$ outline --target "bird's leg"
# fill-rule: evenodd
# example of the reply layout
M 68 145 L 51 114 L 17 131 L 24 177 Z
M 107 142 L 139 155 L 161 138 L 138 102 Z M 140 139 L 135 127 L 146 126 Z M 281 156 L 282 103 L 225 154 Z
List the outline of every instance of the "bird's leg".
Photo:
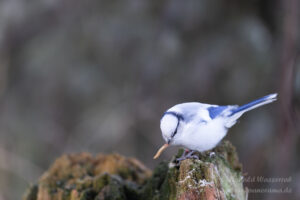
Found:
M 189 159 L 198 159 L 200 158 L 196 155 L 192 155 L 197 151 L 191 150 L 184 150 L 186 151 L 182 154 L 183 155 L 175 160 L 180 163 L 182 160 Z
M 192 155 L 197 151 L 193 151 L 193 150 L 189 152 L 186 156 L 188 158 L 199 159 L 199 156 L 195 155 Z
M 183 155 L 185 155 L 189 153 L 191 151 L 189 149 L 185 149 Z
M 180 157 L 176 159 L 176 161 L 183 160 L 184 157 L 185 159 L 185 157 L 189 152 L 190 150 L 189 149 L 185 149 L 181 156 Z
M 188 154 L 190 150 L 186 149 L 185 149 L 181 156 L 175 160 L 178 162 L 179 162 L 185 159 L 186 159 L 186 155 Z

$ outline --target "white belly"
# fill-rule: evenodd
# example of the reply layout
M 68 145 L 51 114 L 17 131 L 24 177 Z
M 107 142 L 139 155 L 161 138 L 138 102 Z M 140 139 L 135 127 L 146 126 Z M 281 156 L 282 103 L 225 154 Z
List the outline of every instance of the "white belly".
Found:
M 227 128 L 225 128 L 222 119 L 215 119 L 205 124 L 187 124 L 182 130 L 182 134 L 176 139 L 176 143 L 177 145 L 181 145 L 191 150 L 195 150 L 201 152 L 209 150 L 215 147 L 223 138 L 226 134 L 227 132 Z

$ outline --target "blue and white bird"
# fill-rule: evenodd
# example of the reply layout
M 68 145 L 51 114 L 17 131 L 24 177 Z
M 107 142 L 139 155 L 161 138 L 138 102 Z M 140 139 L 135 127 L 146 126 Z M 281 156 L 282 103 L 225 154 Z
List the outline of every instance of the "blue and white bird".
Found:
M 192 157 L 192 153 L 195 151 L 202 152 L 212 149 L 222 140 L 227 133 L 229 128 L 231 128 L 244 113 L 263 105 L 268 104 L 276 100 L 277 93 L 268 95 L 244 105 L 241 106 L 235 105 L 222 106 L 206 104 L 195 102 L 184 103 L 175 105 L 166 111 L 163 115 L 160 122 L 160 126 L 162 133 L 162 135 L 166 143 L 160 148 L 154 158 L 154 159 L 158 158 L 163 151 L 170 145 L 180 145 L 192 151 L 184 158 Z

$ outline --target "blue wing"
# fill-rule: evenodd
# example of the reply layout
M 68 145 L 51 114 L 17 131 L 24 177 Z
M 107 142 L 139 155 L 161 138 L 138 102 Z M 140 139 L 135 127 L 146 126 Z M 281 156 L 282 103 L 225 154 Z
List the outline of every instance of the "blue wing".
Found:
M 208 107 L 207 109 L 209 113 L 210 118 L 213 119 L 217 117 L 219 115 L 225 110 L 229 108 L 229 106 L 210 106 L 212 107 Z

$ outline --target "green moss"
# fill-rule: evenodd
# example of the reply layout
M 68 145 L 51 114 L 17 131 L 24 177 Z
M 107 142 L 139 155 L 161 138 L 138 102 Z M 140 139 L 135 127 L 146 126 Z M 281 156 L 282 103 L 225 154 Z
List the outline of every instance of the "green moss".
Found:
M 94 199 L 97 194 L 93 189 L 89 188 L 90 189 L 85 189 L 85 190 L 81 192 L 79 199 L 82 200 L 89 200 Z
M 98 194 L 95 199 L 108 200 L 122 200 L 126 199 L 125 191 L 124 187 L 124 183 L 120 182 L 121 181 L 114 177 L 111 177 L 109 184 L 101 189 L 101 190 Z
M 149 179 L 148 180 L 143 188 L 142 187 L 141 193 L 142 199 L 146 200 L 150 199 L 159 198 L 159 191 L 166 178 L 168 171 L 168 163 L 166 162 L 161 162 L 155 169 L 153 173 L 153 176 Z
M 207 165 L 204 162 L 200 161 L 196 161 L 196 164 L 194 164 L 194 168 L 192 168 L 196 170 L 195 177 L 196 180 L 204 179 L 205 177 L 205 169 L 207 169 Z
M 176 167 L 172 167 L 170 168 L 169 169 L 167 175 L 160 189 L 160 197 L 159 199 L 163 200 L 172 199 L 176 199 L 176 194 L 177 190 L 176 187 L 178 179 L 178 170 Z
M 70 199 L 70 191 L 68 190 L 64 190 L 63 193 L 63 199 L 67 200 Z
M 228 163 L 228 166 L 236 171 L 242 171 L 242 166 L 239 162 L 235 147 L 228 141 L 223 141 L 220 145 L 215 148 L 214 151 L 217 152 L 218 156 L 222 158 L 224 161 Z
M 132 180 L 136 180 L 137 179 L 136 174 L 136 172 L 130 168 L 128 167 L 122 167 L 118 169 L 118 175 L 122 177 L 120 178 Z
M 36 184 L 34 185 L 32 185 L 28 188 L 30 189 L 27 189 L 23 197 L 23 200 L 35 200 L 37 199 L 38 187 Z
M 86 178 L 81 179 L 77 179 L 75 180 L 75 184 L 73 184 L 70 186 L 67 187 L 70 188 L 76 188 L 76 190 L 80 191 L 84 190 L 88 188 L 92 188 L 93 184 L 94 178 L 93 178 L 89 176 L 84 177 Z
M 107 199 L 114 200 L 122 200 L 126 199 L 124 188 L 122 183 L 121 183 L 117 180 L 116 179 L 112 179 L 111 183 L 109 184 L 110 190 L 109 198 Z
M 129 182 L 125 184 L 124 187 L 125 197 L 126 195 L 127 199 L 134 200 L 140 200 L 141 198 L 141 194 L 139 189 L 138 186 L 131 182 Z
M 111 181 L 111 176 L 109 174 L 105 173 L 99 176 L 94 178 L 93 181 L 92 186 L 93 184 L 93 189 L 96 191 L 100 191 L 104 186 L 108 185 Z

